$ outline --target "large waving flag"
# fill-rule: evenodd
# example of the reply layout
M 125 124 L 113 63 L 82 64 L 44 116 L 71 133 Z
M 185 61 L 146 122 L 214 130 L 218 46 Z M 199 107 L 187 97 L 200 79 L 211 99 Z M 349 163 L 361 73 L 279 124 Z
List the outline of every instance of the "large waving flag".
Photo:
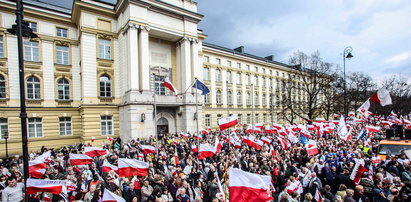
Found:
M 384 88 L 382 88 L 379 90 L 370 97 L 370 100 L 377 104 L 381 104 L 379 105 L 384 106 L 392 104 L 392 100 L 390 94 L 388 90 Z
M 200 160 L 201 160 L 208 157 L 212 157 L 216 152 L 216 147 L 214 146 L 212 146 L 208 144 L 200 144 L 199 153 L 198 155 L 199 159 Z
M 205 95 L 209 93 L 210 92 L 208 88 L 205 84 L 198 80 L 197 79 L 192 87 L 202 91 L 201 95 Z
M 319 153 L 317 145 L 315 141 L 313 140 L 309 140 L 307 144 L 306 145 L 307 154 L 310 156 L 312 156 Z
M 141 145 L 141 149 L 142 149 L 144 154 L 155 153 L 156 153 L 156 148 L 150 145 Z
M 92 158 L 86 155 L 80 154 L 74 154 L 70 153 L 69 155 L 69 159 L 70 165 L 85 165 L 92 164 L 93 160 Z
M 219 127 L 221 131 L 226 129 L 237 125 L 238 124 L 238 120 L 237 115 L 232 115 L 232 116 L 225 118 L 221 118 L 218 122 Z
M 380 131 L 380 127 L 378 126 L 374 126 L 368 125 L 364 128 L 370 132 L 374 132 L 375 133 Z
M 27 194 L 33 194 L 39 192 L 47 192 L 58 195 L 59 194 L 63 191 L 63 186 L 65 185 L 65 181 L 61 180 L 51 180 L 35 179 L 29 178 L 28 180 L 27 178 L 26 190 Z
M 119 158 L 118 161 L 118 172 L 120 177 L 137 176 L 147 176 L 148 174 L 148 172 L 149 164 L 143 161 L 138 160 L 134 159 Z
M 106 160 L 104 160 L 102 167 L 102 172 L 110 172 L 112 170 L 117 171 L 118 169 L 118 167 L 111 164 Z
M 29 172 L 32 172 L 38 170 L 47 168 L 49 166 L 45 163 L 43 162 L 45 161 L 37 160 L 32 160 L 34 161 L 29 161 Z
M 350 176 L 350 179 L 354 181 L 353 182 L 357 185 L 359 184 L 363 173 L 368 171 L 363 165 L 363 163 L 359 162 L 357 162 Z
M 107 150 L 101 148 L 95 147 L 84 147 L 84 154 L 91 157 L 95 157 L 105 155 L 107 154 Z
M 178 94 L 178 92 L 174 85 L 172 84 L 168 77 L 166 77 L 163 82 L 162 85 L 170 90 L 175 93 Z
M 348 140 L 349 133 L 346 125 L 344 116 L 341 116 L 338 126 L 338 134 L 340 138 L 346 141 Z
M 102 200 L 102 202 L 125 202 L 127 201 L 123 198 L 115 194 L 107 189 L 105 189 L 104 192 Z
M 230 201 L 240 202 L 257 201 L 268 201 L 273 200 L 273 197 L 269 196 L 267 191 L 272 187 L 271 178 L 270 176 L 262 175 L 255 174 L 243 171 L 237 168 L 230 168 L 229 174 L 230 178 L 229 179 L 229 183 Z

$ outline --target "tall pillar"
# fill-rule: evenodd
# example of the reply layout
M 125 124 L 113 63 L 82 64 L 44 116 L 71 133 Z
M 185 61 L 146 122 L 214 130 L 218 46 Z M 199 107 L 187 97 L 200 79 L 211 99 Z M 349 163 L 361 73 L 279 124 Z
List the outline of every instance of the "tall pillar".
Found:
M 150 77 L 149 56 L 149 28 L 144 26 L 140 26 L 138 37 L 138 44 L 139 50 L 138 48 L 139 56 L 139 89 L 143 91 L 150 91 L 150 81 L 151 75 Z
M 183 38 L 180 42 L 180 58 L 179 56 L 180 62 L 180 76 L 179 74 L 181 81 L 181 90 L 182 88 L 184 90 L 188 88 L 191 83 L 191 75 L 192 77 L 191 70 L 191 46 L 190 42 L 187 38 Z
M 128 70 L 127 68 L 128 76 L 127 74 L 128 82 L 128 89 L 126 90 L 131 90 L 131 91 L 140 89 L 139 88 L 139 79 L 140 81 L 139 72 L 139 41 L 137 25 L 130 25 L 129 29 L 127 33 L 127 42 L 128 43 L 124 44 L 127 48 L 127 64 Z

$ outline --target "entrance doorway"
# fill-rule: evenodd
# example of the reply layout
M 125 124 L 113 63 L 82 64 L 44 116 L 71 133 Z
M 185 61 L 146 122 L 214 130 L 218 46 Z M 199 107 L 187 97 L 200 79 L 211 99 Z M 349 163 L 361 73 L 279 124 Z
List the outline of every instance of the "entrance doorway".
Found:
M 169 132 L 168 120 L 162 117 L 157 121 L 157 132 L 159 140 L 161 140 L 163 136 Z

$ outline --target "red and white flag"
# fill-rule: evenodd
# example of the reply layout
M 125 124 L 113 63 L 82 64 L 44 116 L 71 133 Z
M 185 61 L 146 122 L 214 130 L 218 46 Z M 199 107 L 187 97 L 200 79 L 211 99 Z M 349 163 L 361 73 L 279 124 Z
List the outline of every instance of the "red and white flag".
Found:
M 254 126 L 254 129 L 252 125 L 249 125 L 246 131 L 246 133 L 253 133 L 260 134 L 262 132 L 261 129 L 261 128 Z
M 178 94 L 178 92 L 174 85 L 172 84 L 168 77 L 167 76 L 164 80 L 164 81 L 162 85 L 170 90 L 175 93 Z
M 141 148 L 144 154 L 152 153 L 156 153 L 156 148 L 150 145 L 141 145 Z
M 182 132 L 180 132 L 180 137 L 183 138 L 188 139 L 189 138 L 189 134 Z
M 283 150 L 287 150 L 288 146 L 285 139 L 279 136 L 278 135 L 278 139 L 283 149 Z
M 315 141 L 313 140 L 309 140 L 307 144 L 306 145 L 307 154 L 311 156 L 312 156 L 319 153 L 317 145 Z
M 202 138 L 202 136 L 197 134 L 198 133 L 194 133 L 194 139 L 197 140 L 201 140 Z M 204 134 L 204 133 L 203 132 L 203 134 Z
M 198 150 L 197 145 L 193 144 L 191 146 L 191 151 L 193 152 L 197 152 Z
M 323 118 L 317 118 L 316 117 L 315 122 L 319 123 L 323 123 L 327 121 Z
M 48 168 L 48 166 L 45 162 L 44 164 L 44 161 L 38 160 L 32 160 L 34 161 L 29 161 L 29 172 L 31 172 L 42 169 Z
M 107 136 L 107 140 L 109 141 L 113 141 L 113 137 L 109 136 Z
M 123 198 L 115 194 L 107 189 L 105 189 L 104 192 L 102 200 L 102 202 L 125 202 L 127 201 Z
M 118 167 L 111 164 L 106 160 L 104 160 L 102 167 L 102 172 L 110 172 L 112 170 L 117 171 L 118 169 Z
M 180 163 L 178 153 L 176 148 L 174 152 L 174 157 L 175 165 L 180 165 Z
M 147 176 L 148 174 L 148 172 L 149 164 L 143 161 L 138 160 L 134 159 L 119 158 L 118 161 L 118 173 L 120 177 L 137 176 Z
M 269 195 L 267 191 L 272 187 L 271 178 L 270 176 L 262 175 L 255 174 L 243 171 L 237 168 L 230 168 L 229 174 L 230 178 L 229 179 L 229 183 L 230 201 L 240 202 L 257 201 L 268 201 L 273 200 L 273 197 Z
M 201 160 L 205 158 L 210 157 L 211 157 L 216 153 L 216 149 L 215 146 L 212 146 L 208 144 L 200 144 L 199 152 L 198 156 L 200 161 Z
M 385 126 L 390 126 L 390 127 L 394 124 L 392 122 L 388 121 L 381 121 L 381 124 Z
M 263 123 L 257 123 L 256 122 L 255 127 L 260 129 L 260 131 L 263 130 L 263 126 L 264 128 Z
M 374 132 L 375 133 L 380 131 L 380 127 L 378 126 L 371 126 L 369 125 L 364 128 L 370 132 Z
M 202 135 L 203 134 L 209 135 L 209 131 L 203 128 L 201 130 Z
M 259 143 L 258 141 L 259 141 L 255 136 L 251 135 L 247 136 L 249 137 L 244 137 L 243 140 L 243 142 L 249 146 L 250 146 L 257 150 L 261 150 L 261 146 L 262 147 Z
M 261 142 L 262 141 L 267 144 L 270 144 L 272 140 L 271 138 L 265 136 L 261 138 Z
M 238 120 L 237 115 L 232 115 L 232 116 L 225 118 L 221 118 L 218 122 L 218 123 L 220 130 L 221 131 L 226 129 L 237 125 L 238 124 Z
M 46 171 L 46 169 L 41 169 L 37 170 L 29 170 L 29 173 L 30 177 L 41 179 L 42 178 Z
M 26 190 L 27 194 L 33 194 L 39 192 L 47 192 L 58 195 L 59 194 L 63 191 L 63 186 L 65 185 L 65 181 L 61 180 L 51 180 L 35 179 L 29 178 L 27 179 Z
M 354 181 L 353 182 L 357 185 L 359 184 L 363 173 L 369 171 L 361 164 L 363 163 L 357 162 L 350 176 L 350 179 Z
M 381 104 L 379 105 L 384 106 L 392 104 L 392 100 L 390 94 L 388 90 L 384 88 L 382 88 L 379 90 L 370 97 L 370 100 L 377 104 Z
M 220 142 L 218 138 L 216 138 L 215 147 L 215 149 L 216 153 L 220 153 L 223 146 Z
M 346 141 L 348 141 L 350 139 L 350 135 L 346 125 L 345 120 L 343 116 L 341 116 L 338 126 L 338 134 L 340 138 Z
M 395 112 L 391 111 L 389 115 L 389 116 L 398 117 L 398 116 Z
M 91 157 L 95 157 L 105 155 L 107 154 L 107 150 L 101 148 L 95 147 L 84 147 L 84 154 Z
M 272 156 L 276 156 L 276 154 L 274 148 L 273 149 L 272 145 L 270 145 L 270 153 Z
M 265 125 L 264 132 L 268 134 L 274 133 L 275 129 L 272 127 L 267 125 L 266 127 Z
M 93 160 L 92 158 L 86 155 L 80 154 L 74 154 L 70 153 L 69 156 L 69 161 L 70 165 L 85 165 L 92 164 Z

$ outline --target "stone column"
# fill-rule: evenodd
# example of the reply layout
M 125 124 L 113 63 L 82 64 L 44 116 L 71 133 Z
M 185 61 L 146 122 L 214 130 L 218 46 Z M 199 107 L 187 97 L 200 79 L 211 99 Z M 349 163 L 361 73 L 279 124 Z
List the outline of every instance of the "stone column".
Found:
M 150 91 L 150 86 L 151 80 L 150 82 L 151 75 L 150 77 L 149 56 L 149 28 L 144 26 L 140 26 L 138 37 L 138 44 L 139 50 L 138 48 L 139 62 L 139 89 L 143 91 Z

